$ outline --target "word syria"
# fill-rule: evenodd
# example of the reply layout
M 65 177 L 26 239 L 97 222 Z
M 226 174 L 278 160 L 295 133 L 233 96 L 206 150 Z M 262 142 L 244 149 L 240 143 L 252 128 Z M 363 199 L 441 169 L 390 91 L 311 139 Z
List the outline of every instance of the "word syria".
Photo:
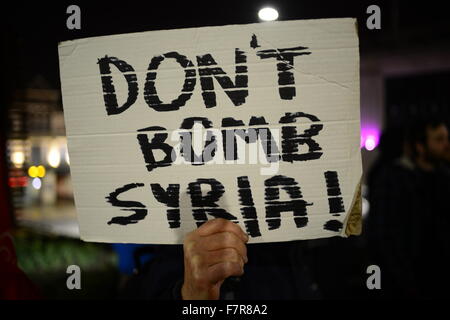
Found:
M 269 230 L 278 229 L 281 223 L 281 212 L 291 212 L 297 229 L 304 227 L 308 224 L 307 207 L 314 204 L 303 199 L 300 187 L 295 179 L 286 176 L 278 175 L 265 180 L 264 184 L 265 190 L 265 206 L 266 220 Z M 199 179 L 189 184 L 187 193 L 191 196 L 192 214 L 198 227 L 208 220 L 207 214 L 217 218 L 224 218 L 238 223 L 238 218 L 216 204 L 225 192 L 224 186 L 215 179 Z M 145 183 L 131 183 L 117 189 L 109 194 L 106 198 L 108 202 L 124 211 L 134 211 L 133 215 L 114 217 L 107 224 L 129 225 L 137 223 L 148 215 L 149 211 L 143 203 L 137 201 L 119 200 L 118 196 L 132 189 L 145 187 Z M 261 236 L 257 214 L 252 194 L 250 182 L 247 176 L 239 176 L 237 180 L 238 194 L 241 212 L 247 232 L 250 236 L 255 237 Z M 180 223 L 180 184 L 169 184 L 165 190 L 159 183 L 151 183 L 150 188 L 156 200 L 167 207 L 167 218 L 170 228 L 180 228 Z M 339 184 L 338 176 L 336 171 L 328 171 L 323 174 L 326 181 L 330 214 L 336 217 L 340 216 L 345 210 Z M 325 230 L 338 232 L 343 226 L 341 222 L 331 218 L 323 226 Z M 288 201 L 280 201 L 280 190 L 286 192 L 291 200 Z M 201 185 L 208 185 L 211 190 L 204 196 L 201 190 Z

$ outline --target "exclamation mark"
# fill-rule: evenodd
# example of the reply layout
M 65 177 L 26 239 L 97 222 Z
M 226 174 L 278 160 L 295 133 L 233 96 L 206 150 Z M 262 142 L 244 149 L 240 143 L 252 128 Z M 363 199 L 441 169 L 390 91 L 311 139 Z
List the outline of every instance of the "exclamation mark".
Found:
M 326 171 L 324 174 L 326 180 L 328 200 L 329 204 L 329 210 L 332 215 L 337 217 L 341 215 L 340 213 L 345 211 L 343 200 L 341 196 L 341 192 L 339 184 L 338 176 L 336 171 Z M 324 229 L 338 232 L 342 229 L 343 225 L 341 221 L 333 219 L 326 222 Z

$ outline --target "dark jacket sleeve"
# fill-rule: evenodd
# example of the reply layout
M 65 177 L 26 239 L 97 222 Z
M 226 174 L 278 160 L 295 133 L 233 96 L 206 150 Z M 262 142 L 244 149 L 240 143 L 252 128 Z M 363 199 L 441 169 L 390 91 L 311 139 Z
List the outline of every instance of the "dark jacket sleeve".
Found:
M 264 300 L 277 299 L 300 299 L 304 298 L 311 299 L 317 298 L 316 292 L 312 292 L 310 276 L 303 259 L 295 249 L 299 245 L 300 241 L 290 242 L 255 244 L 247 246 L 249 261 L 245 267 L 245 274 L 241 277 L 227 278 L 221 287 L 221 299 L 259 299 Z M 181 246 L 162 246 L 155 252 L 155 258 L 147 264 L 140 274 L 132 277 L 123 293 L 121 298 L 136 299 L 167 300 L 181 300 L 181 289 L 183 282 L 184 269 L 183 250 Z
M 183 275 L 184 271 L 182 246 L 176 245 L 164 245 L 157 248 L 155 252 L 155 257 L 145 265 L 139 273 L 131 277 L 122 291 L 119 297 L 123 299 L 139 299 L 162 300 L 181 300 L 181 288 L 183 281 Z

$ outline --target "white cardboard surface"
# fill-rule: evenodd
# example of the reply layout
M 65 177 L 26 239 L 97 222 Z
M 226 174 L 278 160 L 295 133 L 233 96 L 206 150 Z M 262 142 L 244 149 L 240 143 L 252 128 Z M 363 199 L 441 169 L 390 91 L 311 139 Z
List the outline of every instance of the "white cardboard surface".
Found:
M 261 235 L 251 237 L 250 242 L 266 242 L 321 238 L 339 235 L 344 236 L 345 224 L 361 176 L 359 86 L 359 49 L 354 18 L 278 22 L 158 31 L 91 38 L 64 42 L 59 45 L 59 54 L 64 113 L 71 166 L 71 171 L 81 236 L 86 241 L 137 243 L 182 243 L 185 234 L 197 227 L 193 212 L 192 204 L 187 185 L 199 179 L 215 179 L 223 185 L 225 191 L 216 204 L 236 217 L 244 231 L 245 227 L 238 190 L 237 177 L 246 176 L 250 184 Z M 155 168 L 149 172 L 137 138 L 137 134 L 147 134 L 149 142 L 156 133 L 168 133 L 168 140 L 185 119 L 191 117 L 203 117 L 212 122 L 213 128 L 223 130 L 221 119 L 231 117 L 244 122 L 242 129 L 265 127 L 275 131 L 285 126 L 296 126 L 298 135 L 315 124 L 324 125 L 319 134 L 312 137 L 320 146 L 322 154 L 318 159 L 306 161 L 278 161 L 278 171 L 270 175 L 261 175 L 261 168 L 268 168 L 269 164 L 207 164 L 203 165 L 181 164 Z M 191 61 L 196 74 L 196 83 L 190 99 L 179 110 L 159 112 L 148 105 L 144 98 L 144 87 L 151 59 L 169 52 L 177 52 Z M 213 79 L 217 105 L 207 109 L 203 100 L 199 69 L 196 57 L 210 54 L 231 80 L 235 81 L 235 48 L 245 52 L 248 81 L 248 95 L 243 104 L 236 107 L 215 79 Z M 119 114 L 107 115 L 98 61 L 106 56 L 114 57 L 127 62 L 134 70 L 125 74 L 136 74 L 138 89 L 137 99 L 128 109 Z M 289 201 L 293 200 L 282 187 L 276 200 L 267 200 L 265 181 L 279 175 L 294 178 L 307 204 L 307 226 L 297 227 L 292 212 L 282 212 L 280 227 L 269 231 L 265 209 L 270 201 Z M 293 72 L 296 95 L 289 100 L 280 98 L 276 57 L 261 59 L 257 52 L 263 50 L 274 50 L 279 54 L 283 53 L 282 48 L 306 47 L 307 55 L 294 56 Z M 185 76 L 184 69 L 173 59 L 166 57 L 157 68 L 155 86 L 160 100 L 168 104 L 181 93 Z M 169 208 L 155 198 L 150 184 L 159 184 L 165 189 L 171 184 L 179 184 L 180 228 L 170 228 L 166 212 Z M 125 225 L 108 223 L 113 217 L 130 216 L 136 212 L 120 210 L 138 208 L 114 206 L 105 198 L 115 190 L 131 183 L 143 184 L 119 195 L 118 200 L 140 202 L 147 213 L 144 219 Z M 330 211 L 329 197 L 324 174 L 328 171 L 335 171 L 339 179 L 339 185 L 344 211 L 334 216 Z M 111 75 L 119 107 L 127 100 L 128 88 L 123 73 L 110 63 Z M 321 120 L 313 122 L 306 118 L 299 118 L 293 123 L 279 123 L 284 114 L 298 112 L 313 115 Z M 263 117 L 269 125 L 248 127 L 251 116 Z M 342 227 L 335 231 L 325 229 L 324 225 L 332 219 L 343 223 Z M 164 127 L 167 131 L 136 131 L 151 126 Z M 251 47 L 252 34 L 256 36 L 258 47 Z M 297 153 L 308 152 L 306 145 L 300 145 Z M 208 188 L 202 185 L 202 194 L 206 195 Z M 173 146 L 178 142 L 166 140 Z

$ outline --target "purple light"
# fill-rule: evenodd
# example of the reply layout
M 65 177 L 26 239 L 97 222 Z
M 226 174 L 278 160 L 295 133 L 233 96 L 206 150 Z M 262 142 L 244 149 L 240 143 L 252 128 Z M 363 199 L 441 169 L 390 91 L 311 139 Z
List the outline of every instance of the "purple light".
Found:
M 376 147 L 375 138 L 372 136 L 368 136 L 366 139 L 365 143 L 365 147 L 368 151 L 372 151 Z
M 360 147 L 363 148 L 363 146 L 366 150 L 371 151 L 375 149 L 378 146 L 380 133 L 378 129 L 376 128 L 370 127 L 372 128 L 362 128 L 361 131 L 361 143 Z

